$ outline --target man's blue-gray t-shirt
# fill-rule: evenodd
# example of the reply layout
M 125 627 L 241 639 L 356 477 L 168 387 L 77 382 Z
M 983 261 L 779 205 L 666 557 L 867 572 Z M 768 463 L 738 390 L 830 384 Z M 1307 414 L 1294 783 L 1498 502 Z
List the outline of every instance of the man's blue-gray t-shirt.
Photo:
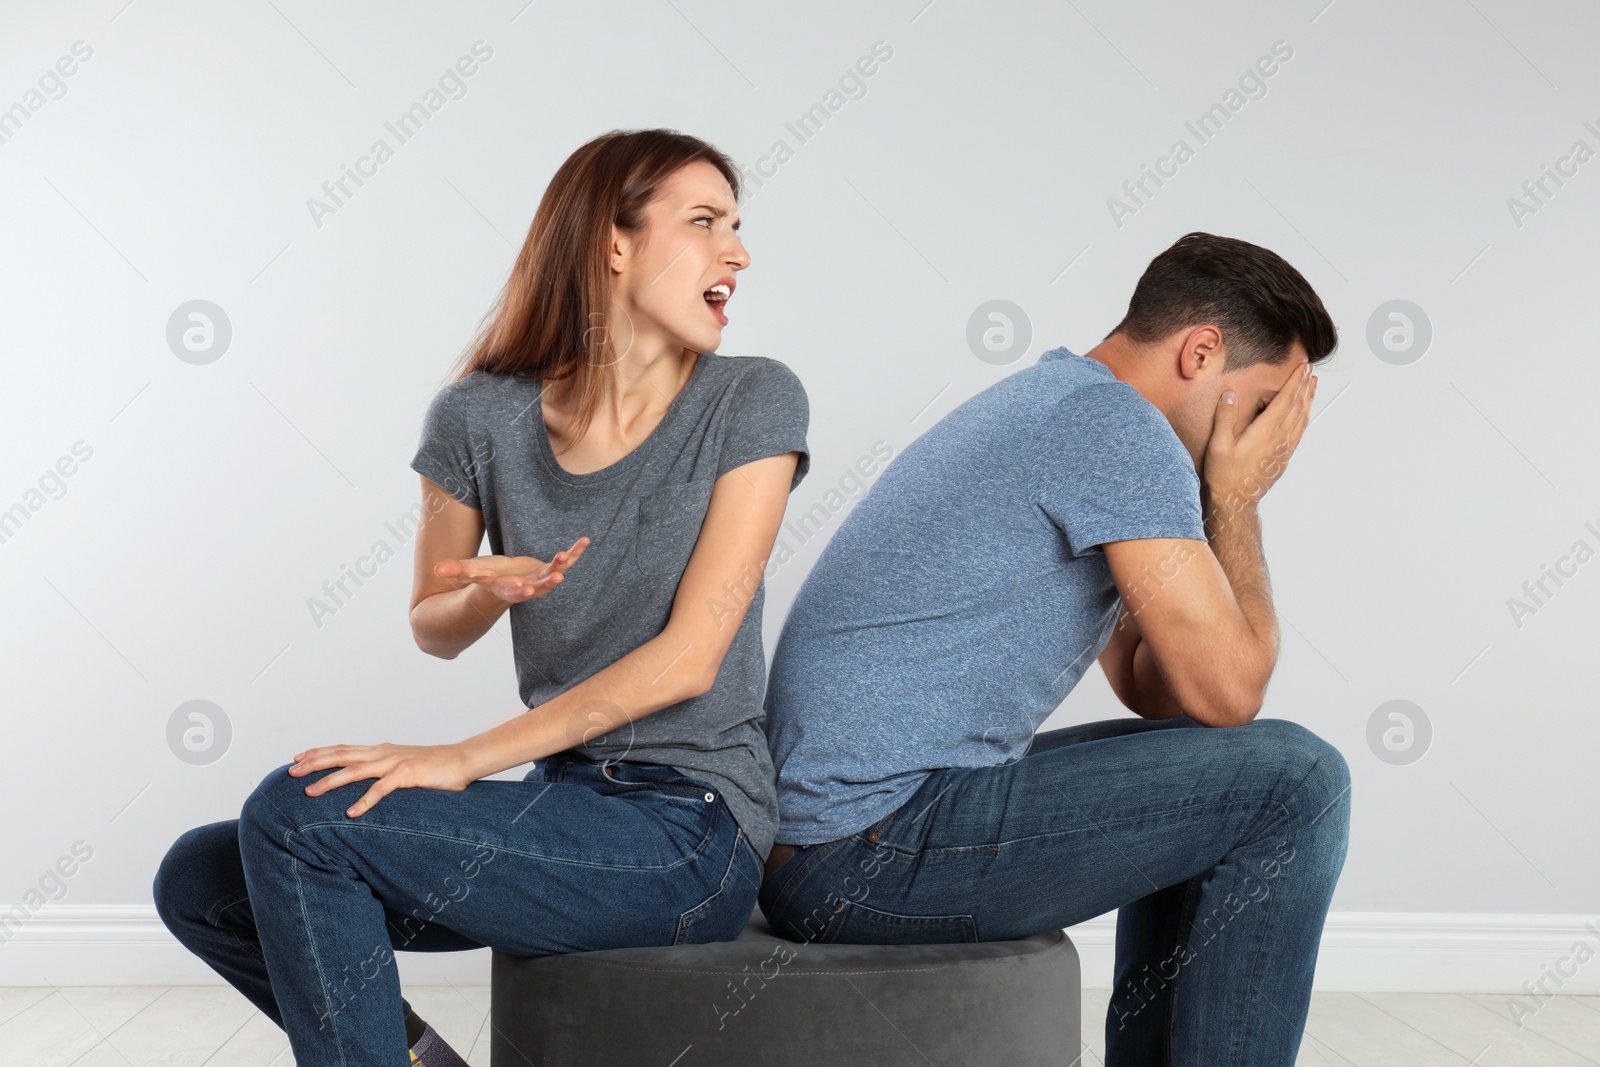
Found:
M 898 808 L 935 768 L 999 765 L 1022 757 L 1037 729 L 1066 696 L 1109 639 L 1122 603 L 1100 547 L 1104 542 L 1149 538 L 1205 539 L 1195 463 L 1163 414 L 1101 362 L 1059 348 L 963 402 L 896 457 L 834 535 L 797 594 L 775 649 L 765 702 L 770 747 L 778 777 L 779 843 L 818 844 L 852 834 Z

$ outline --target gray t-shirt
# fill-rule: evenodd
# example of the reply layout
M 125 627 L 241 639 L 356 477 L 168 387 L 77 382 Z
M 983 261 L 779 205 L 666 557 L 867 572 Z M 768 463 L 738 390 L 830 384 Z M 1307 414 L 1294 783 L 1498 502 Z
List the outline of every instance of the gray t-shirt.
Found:
M 753 460 L 793 451 L 801 453 L 790 490 L 808 473 L 808 401 L 802 384 L 786 365 L 774 359 L 702 353 L 662 420 L 645 441 L 619 461 L 594 473 L 570 474 L 556 460 L 540 408 L 540 381 L 477 371 L 442 387 L 429 406 L 413 468 L 466 505 L 482 511 L 492 554 L 550 559 L 586 534 L 592 541 L 557 589 L 509 608 L 519 692 L 526 707 L 535 707 L 613 663 L 662 631 L 701 529 L 716 477 Z M 765 582 L 759 580 L 712 689 L 586 742 L 580 752 L 588 757 L 667 765 L 718 790 L 753 846 L 764 859 L 771 846 L 777 822 L 773 769 L 763 731 L 765 664 L 761 624 Z M 732 591 L 723 609 L 735 612 L 748 590 Z
M 963 402 L 901 452 L 833 535 L 796 597 L 774 652 L 767 704 L 782 818 L 777 840 L 792 844 L 817 844 L 852 834 L 902 806 L 934 769 L 988 766 L 1015 761 L 1108 641 L 1122 602 L 1101 548 L 1105 542 L 1152 538 L 1206 539 L 1194 462 L 1164 415 L 1100 361 L 1057 348 Z

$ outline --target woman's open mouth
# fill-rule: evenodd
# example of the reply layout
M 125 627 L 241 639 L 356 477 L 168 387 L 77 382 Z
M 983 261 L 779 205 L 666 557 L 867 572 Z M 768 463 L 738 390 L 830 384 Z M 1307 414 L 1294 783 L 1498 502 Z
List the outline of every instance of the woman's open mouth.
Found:
M 724 311 L 725 302 L 732 296 L 732 286 L 724 282 L 720 282 L 705 291 L 703 298 L 720 325 L 725 327 L 729 321 Z

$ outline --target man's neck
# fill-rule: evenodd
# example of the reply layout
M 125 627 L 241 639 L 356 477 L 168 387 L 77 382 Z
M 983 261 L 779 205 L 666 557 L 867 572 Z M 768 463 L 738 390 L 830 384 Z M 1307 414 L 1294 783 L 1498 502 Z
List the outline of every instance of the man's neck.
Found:
M 1146 349 L 1131 342 L 1119 334 L 1113 334 L 1084 354 L 1105 364 L 1114 376 L 1133 387 L 1153 405 L 1166 414 L 1165 404 L 1167 399 L 1164 387 L 1165 381 L 1156 375 L 1157 361 L 1150 359 Z
M 1177 377 L 1170 373 L 1171 359 L 1149 346 L 1138 345 L 1119 335 L 1114 334 L 1084 354 L 1105 364 L 1114 376 L 1131 386 L 1167 419 L 1199 471 L 1206 442 L 1204 434 L 1197 436 L 1192 428 L 1187 430 L 1182 422 L 1179 407 L 1184 399 L 1176 389 Z

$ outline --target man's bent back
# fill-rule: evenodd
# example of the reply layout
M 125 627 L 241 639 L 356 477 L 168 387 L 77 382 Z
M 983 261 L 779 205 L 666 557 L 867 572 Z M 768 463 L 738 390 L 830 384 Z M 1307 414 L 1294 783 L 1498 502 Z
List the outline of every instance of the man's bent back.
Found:
M 1076 924 L 1117 908 L 1117 957 L 1106 1031 L 1107 1067 L 1153 1064 L 1292 1065 L 1307 1012 L 1321 929 L 1347 848 L 1350 773 L 1338 751 L 1293 721 L 1255 717 L 1278 654 L 1255 503 L 1281 473 L 1306 426 L 1316 379 L 1309 366 L 1333 350 L 1334 326 L 1304 278 L 1268 250 L 1229 239 L 1191 233 L 1150 264 L 1118 329 L 1086 356 L 1058 348 L 963 403 L 898 456 L 835 534 L 796 598 L 777 645 L 767 692 L 769 742 L 779 777 L 780 825 L 759 902 L 778 932 L 800 940 L 902 943 L 1012 939 Z M 1115 693 L 1139 716 L 1035 733 L 1098 656 Z

